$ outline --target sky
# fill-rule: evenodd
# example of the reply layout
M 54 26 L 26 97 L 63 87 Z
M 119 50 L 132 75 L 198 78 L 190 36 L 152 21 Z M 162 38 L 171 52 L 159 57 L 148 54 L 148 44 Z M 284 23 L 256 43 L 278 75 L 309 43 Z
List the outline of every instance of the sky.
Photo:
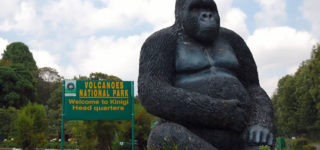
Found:
M 2 54 L 9 43 L 19 41 L 28 45 L 39 67 L 53 67 L 68 80 L 75 76 L 84 75 L 88 76 L 92 72 L 101 72 L 119 77 L 123 80 L 133 80 L 137 86 L 140 48 L 147 37 L 157 30 L 170 26 L 174 23 L 174 0 L 0 0 L 0 53 Z M 270 97 L 275 92 L 278 80 L 288 74 L 294 74 L 301 62 L 310 58 L 312 48 L 320 40 L 320 0 L 216 0 L 221 20 L 221 26 L 231 29 L 240 35 L 247 43 L 255 59 L 258 69 L 261 86 L 265 89 Z

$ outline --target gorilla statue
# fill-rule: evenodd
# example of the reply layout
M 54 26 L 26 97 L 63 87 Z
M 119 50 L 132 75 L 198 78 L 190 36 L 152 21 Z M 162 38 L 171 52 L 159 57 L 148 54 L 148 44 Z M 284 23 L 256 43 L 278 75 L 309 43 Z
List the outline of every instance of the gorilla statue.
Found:
M 216 4 L 213 0 L 176 0 L 175 13 L 175 23 L 171 26 L 154 33 L 146 40 L 141 49 L 139 67 L 138 92 L 143 105 L 148 112 L 159 117 L 159 122 L 152 130 L 149 136 L 148 143 L 149 148 L 153 150 L 177 148 L 187 150 L 258 150 L 260 145 L 270 145 L 272 150 L 274 146 L 274 133 L 273 110 L 270 99 L 264 90 L 260 87 L 256 65 L 251 52 L 241 37 L 232 31 L 220 26 L 220 20 Z

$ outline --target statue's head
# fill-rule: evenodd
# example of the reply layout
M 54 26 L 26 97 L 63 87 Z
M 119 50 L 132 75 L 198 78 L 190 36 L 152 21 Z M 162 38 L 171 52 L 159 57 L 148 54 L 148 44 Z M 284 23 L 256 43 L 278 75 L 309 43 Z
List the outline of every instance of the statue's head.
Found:
M 217 37 L 219 33 L 220 23 L 220 18 L 218 12 L 217 7 L 214 1 L 212 0 L 176 0 L 175 13 L 175 25 L 177 25 L 189 36 L 201 42 L 205 43 L 209 43 L 215 40 Z

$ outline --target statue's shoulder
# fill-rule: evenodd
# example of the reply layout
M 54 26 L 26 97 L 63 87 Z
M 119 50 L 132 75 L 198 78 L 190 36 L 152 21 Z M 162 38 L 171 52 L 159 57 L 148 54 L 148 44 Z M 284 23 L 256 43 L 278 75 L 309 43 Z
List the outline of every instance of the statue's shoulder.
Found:
M 162 29 L 154 33 L 147 38 L 142 47 L 142 51 L 148 50 L 157 51 L 169 51 L 171 52 L 174 48 L 175 50 L 177 39 L 177 34 L 178 34 L 177 30 L 174 29 L 174 27 L 169 27 Z
M 222 27 L 220 27 L 220 37 L 221 37 L 229 41 L 239 40 L 243 40 L 240 35 L 239 35 L 235 32 L 232 30 Z
M 153 44 L 154 42 L 159 43 L 174 41 L 178 38 L 177 37 L 178 31 L 172 26 L 170 27 L 168 27 L 155 32 L 148 37 L 145 42 L 145 44 L 151 44 L 151 43 Z

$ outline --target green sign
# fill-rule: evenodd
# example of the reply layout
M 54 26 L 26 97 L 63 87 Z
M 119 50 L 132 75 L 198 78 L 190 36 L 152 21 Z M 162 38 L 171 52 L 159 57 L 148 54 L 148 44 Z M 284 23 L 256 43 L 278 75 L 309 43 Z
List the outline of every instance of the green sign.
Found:
M 65 120 L 130 120 L 132 119 L 134 95 L 133 94 L 133 81 L 117 81 L 95 80 L 65 80 L 64 84 L 63 99 L 63 112 Z
M 132 150 L 134 150 L 134 87 L 134 82 L 130 81 L 118 81 L 96 80 L 63 80 L 62 101 L 62 108 L 61 135 L 61 150 L 65 149 L 64 148 L 64 120 L 131 120 L 132 124 Z

